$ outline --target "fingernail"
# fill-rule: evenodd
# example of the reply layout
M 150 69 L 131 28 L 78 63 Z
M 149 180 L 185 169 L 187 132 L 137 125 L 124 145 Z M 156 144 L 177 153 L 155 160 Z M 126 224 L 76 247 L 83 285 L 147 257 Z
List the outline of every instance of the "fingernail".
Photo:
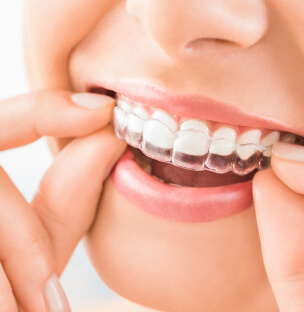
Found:
M 77 105 L 88 109 L 97 109 L 102 108 L 112 103 L 114 104 L 115 101 L 116 100 L 108 96 L 100 95 L 92 93 L 76 93 L 71 96 L 72 101 Z
M 297 161 L 304 162 L 304 148 L 303 146 L 287 143 L 282 143 L 280 142 L 273 145 L 272 150 L 273 155 L 280 158 L 293 161 Z
M 50 312 L 71 312 L 71 309 L 64 291 L 60 283 L 58 276 L 54 273 L 47 282 L 45 288 L 44 293 L 48 308 Z

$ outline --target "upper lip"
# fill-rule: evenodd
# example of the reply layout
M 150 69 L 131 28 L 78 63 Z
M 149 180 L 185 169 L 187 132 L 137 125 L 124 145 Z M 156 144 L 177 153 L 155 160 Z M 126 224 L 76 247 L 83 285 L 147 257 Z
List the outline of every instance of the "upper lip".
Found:
M 158 109 L 163 109 L 174 115 L 190 118 L 195 118 L 248 127 L 261 128 L 291 132 L 303 136 L 304 134 L 304 129 L 293 126 L 283 121 L 249 112 L 233 105 L 214 100 L 205 96 L 198 94 L 181 94 L 167 90 L 157 85 L 140 81 L 126 80 L 121 80 L 117 81 L 106 81 L 96 84 L 89 85 L 86 90 L 91 90 L 101 88 L 113 91 L 123 95 L 132 100 L 149 106 Z

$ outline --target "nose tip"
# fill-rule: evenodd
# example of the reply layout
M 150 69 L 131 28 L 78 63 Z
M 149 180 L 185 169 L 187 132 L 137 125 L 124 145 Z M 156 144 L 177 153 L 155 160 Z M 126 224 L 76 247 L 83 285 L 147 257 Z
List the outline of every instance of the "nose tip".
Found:
M 127 10 L 139 20 L 145 32 L 155 40 L 165 53 L 173 57 L 178 57 L 189 51 L 199 53 L 210 51 L 217 53 L 223 53 L 232 52 L 253 46 L 262 39 L 266 32 L 268 26 L 267 11 L 263 0 L 176 0 L 172 1 L 168 0 L 127 0 Z

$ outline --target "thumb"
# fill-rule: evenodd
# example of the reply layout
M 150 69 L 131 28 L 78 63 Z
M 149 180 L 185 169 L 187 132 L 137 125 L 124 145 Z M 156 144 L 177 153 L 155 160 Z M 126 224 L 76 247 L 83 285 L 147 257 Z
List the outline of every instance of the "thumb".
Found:
M 119 141 L 115 136 L 111 127 L 109 126 L 86 137 L 76 138 L 63 149 L 57 156 L 54 162 L 42 180 L 39 190 L 33 200 L 32 204 L 35 210 L 38 214 L 44 226 L 48 232 L 54 247 L 56 265 L 58 275 L 62 272 L 77 244 L 87 231 L 93 222 L 101 193 L 103 182 L 111 168 L 124 151 L 126 145 L 123 141 Z
M 266 271 L 280 310 L 280 312 L 297 312 L 304 311 L 304 195 L 304 185 L 303 181 L 304 171 L 304 147 L 283 143 L 279 143 L 273 146 L 272 169 L 257 173 L 254 178 L 253 183 L 253 192 L 258 228 L 260 236 L 263 258 Z

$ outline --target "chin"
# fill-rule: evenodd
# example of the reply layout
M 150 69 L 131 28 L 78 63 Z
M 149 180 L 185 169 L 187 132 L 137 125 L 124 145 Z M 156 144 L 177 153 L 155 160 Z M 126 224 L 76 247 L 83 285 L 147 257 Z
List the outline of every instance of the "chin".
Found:
M 244 307 L 247 311 L 252 301 L 252 307 L 259 302 L 261 292 L 265 297 L 265 289 L 269 288 L 262 260 L 260 245 L 253 206 L 238 213 L 215 221 L 191 223 L 173 221 L 168 219 L 153 215 L 133 203 L 116 188 L 113 175 L 106 181 L 102 198 L 95 221 L 85 239 L 85 245 L 91 260 L 97 272 L 103 281 L 116 293 L 138 304 L 160 311 L 171 311 L 178 312 L 191 311 L 195 312 L 208 311 L 222 311 L 225 306 L 225 311 L 234 311 L 235 303 L 240 303 L 245 298 Z M 265 301 L 261 307 L 265 307 Z

